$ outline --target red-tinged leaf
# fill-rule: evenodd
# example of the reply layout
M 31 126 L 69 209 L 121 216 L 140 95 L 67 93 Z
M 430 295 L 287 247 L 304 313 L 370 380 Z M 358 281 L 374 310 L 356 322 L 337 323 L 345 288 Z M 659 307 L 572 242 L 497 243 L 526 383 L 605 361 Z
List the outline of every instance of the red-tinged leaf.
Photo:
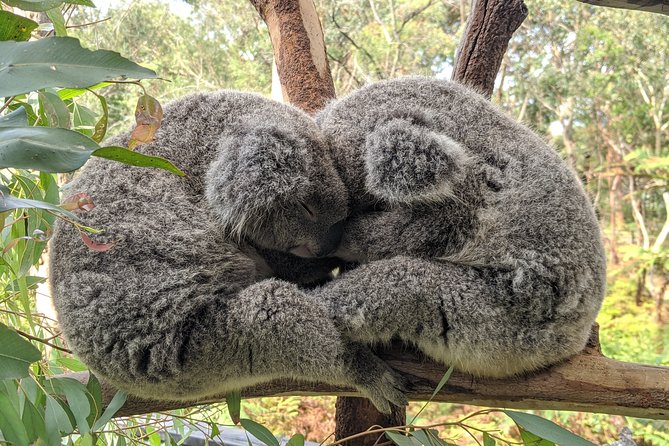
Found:
M 95 205 L 92 199 L 88 194 L 84 193 L 77 193 L 65 199 L 60 205 L 60 207 L 66 210 L 71 211 L 76 211 L 87 212 L 93 209 Z
M 156 132 L 160 126 L 163 118 L 163 111 L 161 105 L 158 100 L 148 95 L 142 95 L 138 100 L 136 108 L 135 115 L 137 126 L 133 131 L 127 147 L 132 150 L 139 145 L 151 142 Z
M 158 125 L 146 124 L 138 124 L 133 131 L 130 139 L 128 143 L 128 148 L 133 151 L 138 145 L 143 144 L 149 143 L 152 141 L 155 134 L 158 129 Z
M 105 252 L 113 248 L 116 243 L 115 242 L 107 243 L 102 244 L 94 242 L 86 233 L 80 232 L 81 237 L 85 245 L 90 249 L 97 252 Z

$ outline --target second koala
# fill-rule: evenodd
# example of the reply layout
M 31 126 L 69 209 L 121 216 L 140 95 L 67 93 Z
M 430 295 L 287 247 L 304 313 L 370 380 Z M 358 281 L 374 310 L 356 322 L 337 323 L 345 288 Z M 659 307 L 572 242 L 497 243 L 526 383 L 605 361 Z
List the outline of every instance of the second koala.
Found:
M 332 318 L 340 331 L 352 340 L 373 344 L 397 338 L 412 344 L 435 359 L 475 375 L 499 377 L 533 370 L 556 362 L 580 351 L 585 345 L 605 291 L 605 260 L 597 219 L 581 184 L 555 151 L 529 129 L 513 121 L 484 98 L 457 83 L 412 77 L 371 84 L 328 106 L 317 120 L 331 145 L 336 164 L 350 192 L 352 217 L 347 225 L 340 254 L 350 261 L 367 262 L 314 292 L 315 296 L 329 305 Z

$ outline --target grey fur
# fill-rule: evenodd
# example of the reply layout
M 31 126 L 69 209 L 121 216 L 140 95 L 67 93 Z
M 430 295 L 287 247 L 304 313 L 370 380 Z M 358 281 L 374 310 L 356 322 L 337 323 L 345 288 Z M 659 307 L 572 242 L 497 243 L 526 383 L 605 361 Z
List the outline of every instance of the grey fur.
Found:
M 191 399 L 230 391 L 277 378 L 294 378 L 356 387 L 384 411 L 391 409 L 389 403 L 405 404 L 401 379 L 366 347 L 341 339 L 323 304 L 304 296 L 295 285 L 270 278 L 277 253 L 266 262 L 257 253 L 298 248 L 308 255 L 329 251 L 338 243 L 337 224 L 347 213 L 347 193 L 336 173 L 314 122 L 299 110 L 254 95 L 230 92 L 190 95 L 166 106 L 164 122 L 153 143 L 141 146 L 138 151 L 171 159 L 189 175 L 185 180 L 163 171 L 140 169 L 94 158 L 68 188 L 71 193 L 87 192 L 97 206 L 81 216 L 84 224 L 107 231 L 95 240 L 117 242 L 109 252 L 94 252 L 85 247 L 72 225 L 57 223 L 51 243 L 51 285 L 61 327 L 69 345 L 98 375 L 133 394 L 154 399 Z M 127 133 L 112 143 L 126 143 Z M 316 260 L 306 259 L 308 269 Z
M 339 254 L 351 261 L 369 262 L 311 293 L 317 300 L 327 302 L 338 329 L 352 340 L 368 343 L 387 342 L 396 337 L 414 345 L 433 358 L 479 376 L 504 376 L 533 370 L 553 363 L 580 351 L 585 344 L 605 292 L 605 260 L 597 221 L 591 205 L 577 178 L 551 147 L 525 127 L 512 120 L 484 98 L 456 83 L 412 76 L 370 85 L 327 107 L 317 119 L 332 148 L 337 167 L 349 189 L 352 218 L 347 225 Z

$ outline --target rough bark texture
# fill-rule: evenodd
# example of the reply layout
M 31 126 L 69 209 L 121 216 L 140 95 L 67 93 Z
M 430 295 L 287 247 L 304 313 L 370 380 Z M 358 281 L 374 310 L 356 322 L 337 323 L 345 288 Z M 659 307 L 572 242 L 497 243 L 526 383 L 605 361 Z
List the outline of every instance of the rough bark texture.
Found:
M 669 368 L 620 362 L 601 356 L 594 348 L 588 348 L 582 353 L 560 364 L 529 376 L 503 379 L 483 379 L 456 372 L 433 401 L 464 403 L 485 406 L 524 409 L 547 409 L 595 412 L 659 419 L 669 419 Z M 394 346 L 380 355 L 392 366 L 406 377 L 409 383 L 409 399 L 423 401 L 428 400 L 446 370 L 446 366 L 425 360 L 403 346 Z M 293 381 L 277 381 L 241 391 L 243 397 L 299 395 L 336 395 L 355 396 L 355 392 L 347 389 L 318 384 Z M 185 407 L 224 400 L 223 394 L 196 401 L 162 402 L 143 400 L 131 397 L 117 415 L 130 415 Z M 116 390 L 104 385 L 104 405 L 111 400 Z M 86 382 L 88 375 L 84 373 L 72 376 Z M 360 414 L 354 412 L 355 418 Z
M 669 1 L 665 0 L 577 0 L 581 2 L 598 6 L 635 10 L 649 12 L 665 14 L 669 15 Z
M 406 408 L 394 407 L 392 415 L 386 415 L 378 412 L 368 399 L 364 398 L 339 396 L 336 402 L 336 418 L 335 439 L 339 440 L 367 430 L 373 426 L 380 426 L 385 427 L 400 426 L 406 424 Z M 344 443 L 346 446 L 374 446 L 379 436 L 369 435 L 354 439 Z
M 281 82 L 284 100 L 310 113 L 314 113 L 336 96 L 325 51 L 322 28 L 312 0 L 250 0 L 268 26 L 270 37 L 272 41 L 277 69 Z
M 467 22 L 466 29 L 459 46 L 454 69 L 452 79 L 469 86 L 490 98 L 494 88 L 495 79 L 508 45 L 509 40 L 529 13 L 523 0 L 473 0 L 472 9 Z

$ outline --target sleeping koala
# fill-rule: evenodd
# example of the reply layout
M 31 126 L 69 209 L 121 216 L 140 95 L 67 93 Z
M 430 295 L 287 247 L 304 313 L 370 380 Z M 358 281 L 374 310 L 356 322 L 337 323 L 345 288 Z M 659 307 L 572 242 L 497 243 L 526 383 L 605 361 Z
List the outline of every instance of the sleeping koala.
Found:
M 331 162 L 313 120 L 298 110 L 252 94 L 222 92 L 187 96 L 167 106 L 162 126 L 151 144 L 140 146 L 140 152 L 169 158 L 189 175 L 185 180 L 163 171 L 148 171 L 94 158 L 68 188 L 72 193 L 87 192 L 97 206 L 80 217 L 84 225 L 107 230 L 96 242 L 115 241 L 115 246 L 108 252 L 89 251 L 72 225 L 57 223 L 51 243 L 51 287 L 61 326 L 69 345 L 94 372 L 121 389 L 142 397 L 175 400 L 211 396 L 279 378 L 291 378 L 354 386 L 386 413 L 392 404 L 405 404 L 401 380 L 366 347 L 343 340 L 321 304 L 303 296 L 294 284 L 274 279 L 271 264 L 282 264 L 281 250 L 309 257 L 326 254 L 337 246 L 347 208 L 347 193 Z M 333 265 L 327 260 L 306 258 L 303 263 L 295 256 L 288 259 L 311 275 L 314 264 L 328 273 Z M 130 135 L 124 134 L 113 143 L 124 144 Z M 258 254 L 268 254 L 268 262 Z
M 581 184 L 555 151 L 533 132 L 503 114 L 486 99 L 456 83 L 419 77 L 410 77 L 372 84 L 329 106 L 316 118 L 332 148 L 338 170 L 349 190 L 352 217 L 346 227 L 340 255 L 351 261 L 369 262 L 312 292 L 317 301 L 327 302 L 336 327 L 351 340 L 372 344 L 397 338 L 414 345 L 434 359 L 476 375 L 499 377 L 530 371 L 557 362 L 583 349 L 605 292 L 605 261 L 597 219 Z

